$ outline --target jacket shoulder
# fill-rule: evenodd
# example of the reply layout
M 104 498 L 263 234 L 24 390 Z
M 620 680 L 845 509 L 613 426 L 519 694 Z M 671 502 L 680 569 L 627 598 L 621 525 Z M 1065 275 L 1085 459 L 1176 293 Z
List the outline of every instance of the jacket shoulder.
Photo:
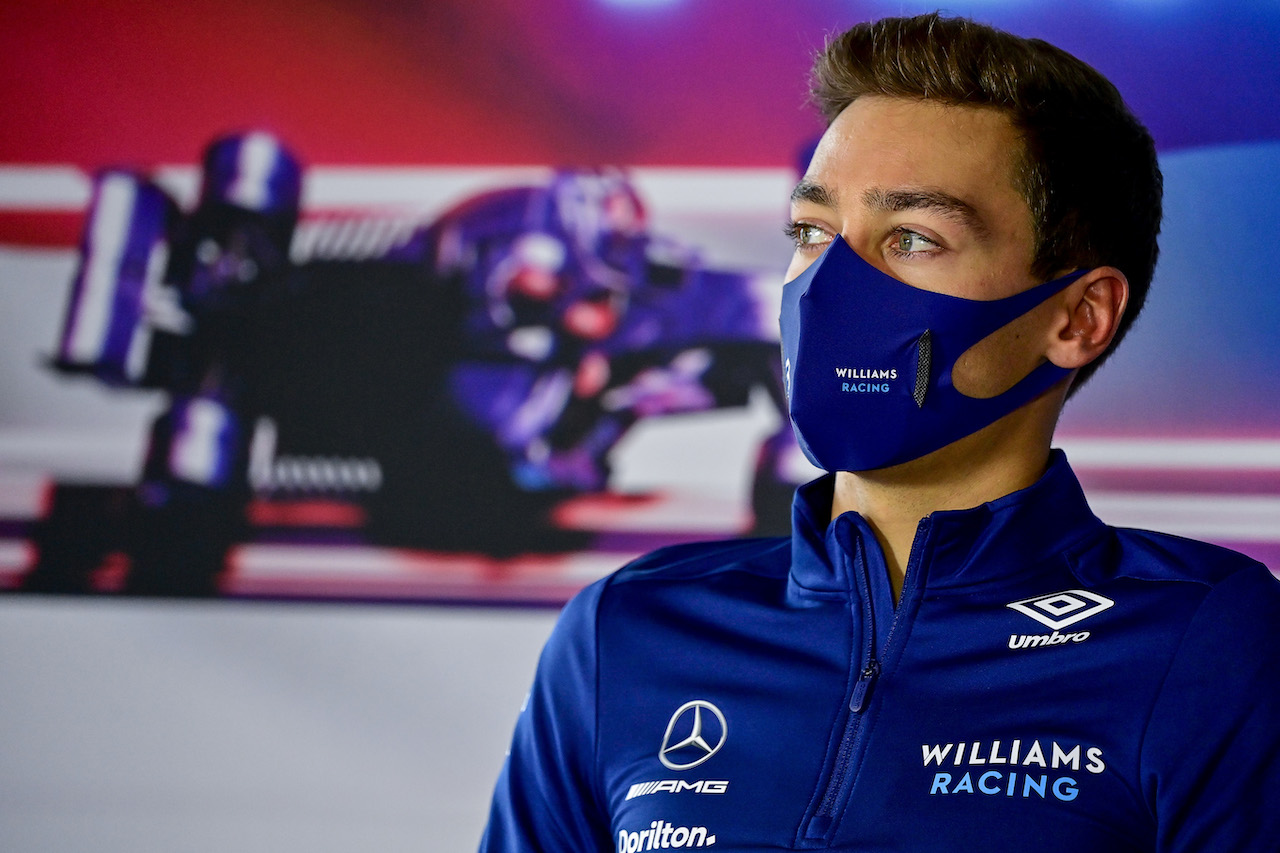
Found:
M 759 575 L 785 577 L 790 567 L 790 539 L 785 537 L 726 540 L 681 544 L 661 548 L 635 560 L 620 569 L 609 578 L 609 586 L 649 580 L 682 580 L 728 571 L 744 571 Z
M 1111 552 L 1109 559 L 1103 561 L 1117 577 L 1143 581 L 1187 582 L 1212 588 L 1241 573 L 1262 578 L 1270 577 L 1270 571 L 1260 562 L 1226 547 L 1170 534 L 1129 528 L 1112 528 L 1112 535 L 1098 545 Z

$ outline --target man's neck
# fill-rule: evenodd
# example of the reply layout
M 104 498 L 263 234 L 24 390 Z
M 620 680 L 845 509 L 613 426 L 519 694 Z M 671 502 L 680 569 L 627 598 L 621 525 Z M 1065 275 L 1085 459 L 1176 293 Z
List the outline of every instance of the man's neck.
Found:
M 972 508 L 1032 485 L 1043 473 L 1047 464 L 1054 425 L 1061 401 L 1041 397 L 988 427 L 920 459 L 892 467 L 863 472 L 837 472 L 832 502 L 832 519 L 847 511 L 856 511 L 869 523 L 883 551 L 895 602 L 900 595 L 919 521 L 934 512 Z

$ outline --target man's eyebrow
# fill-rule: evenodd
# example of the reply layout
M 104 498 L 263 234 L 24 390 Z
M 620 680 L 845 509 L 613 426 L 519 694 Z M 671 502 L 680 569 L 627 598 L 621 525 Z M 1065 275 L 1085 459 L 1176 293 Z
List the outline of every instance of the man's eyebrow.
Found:
M 792 202 L 804 201 L 827 207 L 835 207 L 835 195 L 824 186 L 803 178 L 796 186 L 792 192 L 791 197 Z
M 986 224 L 973 206 L 964 200 L 943 191 L 928 189 L 909 189 L 887 190 L 873 188 L 864 192 L 862 197 L 865 204 L 875 210 L 897 212 L 916 210 L 928 210 L 956 220 L 979 236 L 987 235 L 989 230 Z

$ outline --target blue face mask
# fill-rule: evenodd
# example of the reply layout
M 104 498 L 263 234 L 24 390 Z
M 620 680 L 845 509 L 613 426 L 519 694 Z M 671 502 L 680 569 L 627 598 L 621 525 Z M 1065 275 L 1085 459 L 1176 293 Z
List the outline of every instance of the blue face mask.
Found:
M 783 288 L 780 322 L 784 376 L 792 423 L 802 451 L 813 464 L 827 471 L 863 471 L 891 466 L 916 459 L 984 428 L 1034 398 L 1071 372 L 1046 361 L 1002 394 L 984 400 L 966 396 L 954 387 L 951 373 L 957 361 L 968 349 L 1078 279 L 1082 270 L 1003 299 L 984 301 L 945 295 L 912 287 L 872 267 L 837 236 L 820 258 Z

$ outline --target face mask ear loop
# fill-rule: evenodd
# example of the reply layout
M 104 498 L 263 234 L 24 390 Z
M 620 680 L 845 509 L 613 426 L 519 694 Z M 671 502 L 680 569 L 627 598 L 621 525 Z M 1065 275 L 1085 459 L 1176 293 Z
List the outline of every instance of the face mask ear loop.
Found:
M 993 397 L 981 400 L 982 405 L 997 405 L 997 401 L 1005 401 L 1005 412 L 1011 411 L 1034 398 L 1070 373 L 1069 369 L 1058 367 L 1046 358 L 1027 374 L 1003 392 Z M 1012 298 L 1026 298 L 1031 292 L 1042 291 L 1043 295 L 1027 300 L 1030 304 L 1023 312 L 1012 317 L 1008 323 L 1030 311 L 1054 294 L 1058 293 L 1087 273 L 1089 269 L 1081 269 L 1050 281 Z M 962 393 L 952 385 L 952 391 L 958 394 Z M 979 399 L 961 395 L 971 400 Z

